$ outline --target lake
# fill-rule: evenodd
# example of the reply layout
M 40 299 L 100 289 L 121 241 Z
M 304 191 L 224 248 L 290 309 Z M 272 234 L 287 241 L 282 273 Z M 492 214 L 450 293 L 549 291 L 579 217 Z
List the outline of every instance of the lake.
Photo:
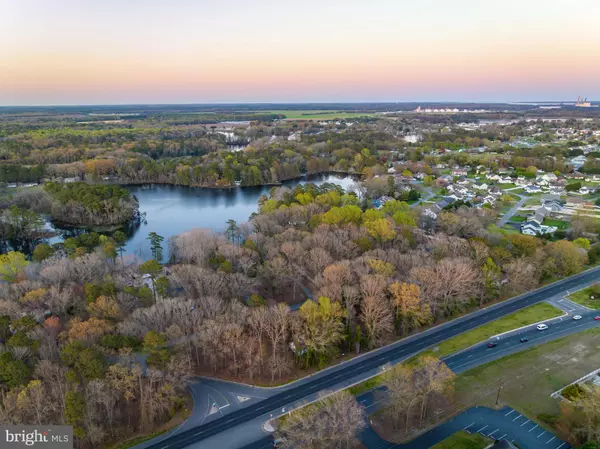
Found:
M 138 186 L 126 186 L 128 190 L 138 198 L 140 212 L 146 214 L 146 222 L 141 224 L 139 228 L 131 230 L 131 236 L 126 244 L 126 254 L 136 256 L 142 259 L 150 258 L 149 242 L 145 239 L 151 231 L 164 237 L 163 247 L 167 256 L 168 241 L 170 237 L 195 228 L 203 228 L 222 232 L 226 227 L 226 221 L 232 219 L 239 223 L 246 222 L 252 213 L 258 211 L 258 200 L 261 195 L 268 193 L 272 186 L 252 187 L 243 187 L 228 189 L 215 189 L 165 185 L 140 185 Z M 346 189 L 355 182 L 351 176 L 325 175 L 314 175 L 284 182 L 284 186 L 292 188 L 297 185 L 309 182 L 319 185 L 327 182 L 336 184 Z M 63 240 L 60 238 L 53 238 L 52 243 Z

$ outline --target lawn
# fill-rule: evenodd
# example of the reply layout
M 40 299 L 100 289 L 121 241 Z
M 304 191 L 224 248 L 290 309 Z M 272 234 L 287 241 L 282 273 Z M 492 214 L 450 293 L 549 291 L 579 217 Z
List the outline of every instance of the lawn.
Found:
M 525 201 L 524 206 L 541 205 L 541 194 L 536 194 L 528 195 L 526 194 L 529 198 Z
M 527 217 L 523 216 L 515 215 L 509 221 L 520 223 L 521 223 L 527 220 Z
M 443 342 L 437 347 L 427 351 L 438 357 L 443 357 L 469 347 L 480 342 L 484 342 L 491 337 L 499 334 L 548 319 L 560 316 L 563 312 L 549 304 L 545 303 L 538 303 L 501 318 L 459 335 Z
M 505 224 L 501 229 L 505 235 L 516 234 L 520 234 L 520 231 L 516 229 L 512 226 L 508 224 Z
M 473 434 L 470 434 L 465 431 L 460 431 L 437 444 L 430 449 L 482 449 L 487 447 L 491 444 L 492 440 L 477 433 Z
M 596 295 L 596 299 L 591 299 L 590 295 L 592 292 L 590 288 L 585 289 L 572 293 L 567 298 L 574 302 L 589 308 L 592 309 L 600 309 L 600 295 Z
M 321 120 L 344 119 L 349 119 L 361 117 L 371 117 L 375 114 L 369 113 L 340 111 L 320 110 L 273 110 L 267 112 L 273 114 L 282 114 L 286 116 L 286 119 L 303 120 Z
M 553 219 L 545 218 L 543 221 L 543 225 L 551 226 L 555 226 L 559 229 L 566 229 L 570 224 L 569 222 L 562 220 Z
M 557 415 L 559 411 L 559 403 L 551 398 L 550 394 L 562 388 L 600 366 L 600 352 L 597 348 L 600 343 L 600 326 L 589 330 L 551 341 L 472 369 L 456 376 L 456 388 L 457 402 L 462 406 L 480 405 L 494 407 L 499 387 L 501 387 L 499 406 L 509 405 L 534 421 L 541 414 Z
M 504 190 L 513 188 L 517 187 L 517 185 L 513 183 L 507 183 L 503 184 L 497 184 L 497 187 Z

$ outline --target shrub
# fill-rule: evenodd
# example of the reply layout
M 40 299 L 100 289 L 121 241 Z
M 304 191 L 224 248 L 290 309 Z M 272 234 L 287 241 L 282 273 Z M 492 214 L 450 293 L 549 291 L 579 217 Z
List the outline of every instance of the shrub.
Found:
M 542 422 L 554 428 L 558 420 L 558 416 L 545 413 L 537 414 L 537 418 Z
M 563 397 L 564 397 L 569 400 L 575 400 L 581 398 L 585 393 L 585 392 L 582 387 L 578 384 L 573 384 L 563 389 L 561 393 Z

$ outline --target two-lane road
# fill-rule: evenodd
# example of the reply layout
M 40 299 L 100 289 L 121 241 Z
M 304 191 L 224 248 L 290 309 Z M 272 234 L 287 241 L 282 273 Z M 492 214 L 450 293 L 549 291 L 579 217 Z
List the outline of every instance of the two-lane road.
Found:
M 307 380 L 301 381 L 266 399 L 231 413 L 202 426 L 198 426 L 174 435 L 148 447 L 152 449 L 180 449 L 240 426 L 239 432 L 244 431 L 246 423 L 258 420 L 267 420 L 271 413 L 277 416 L 288 411 L 300 401 L 315 400 L 319 392 L 326 390 L 332 391 L 345 387 L 348 381 L 364 375 L 365 378 L 372 376 L 373 371 L 388 363 L 394 363 L 412 356 L 428 347 L 436 345 L 447 339 L 523 308 L 564 292 L 581 288 L 597 280 L 600 276 L 600 268 L 595 268 L 528 293 L 478 311 L 412 336 L 375 351 L 370 352 L 349 362 L 325 370 Z M 240 447 L 236 444 L 228 447 Z

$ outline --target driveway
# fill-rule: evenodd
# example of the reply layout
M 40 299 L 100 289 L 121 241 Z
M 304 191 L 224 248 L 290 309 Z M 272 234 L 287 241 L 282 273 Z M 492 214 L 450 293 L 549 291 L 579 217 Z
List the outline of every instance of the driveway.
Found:
M 517 196 L 521 199 L 498 220 L 497 225 L 500 228 L 506 224 L 517 212 L 523 205 L 526 201 L 527 197 L 517 194 L 512 194 Z

